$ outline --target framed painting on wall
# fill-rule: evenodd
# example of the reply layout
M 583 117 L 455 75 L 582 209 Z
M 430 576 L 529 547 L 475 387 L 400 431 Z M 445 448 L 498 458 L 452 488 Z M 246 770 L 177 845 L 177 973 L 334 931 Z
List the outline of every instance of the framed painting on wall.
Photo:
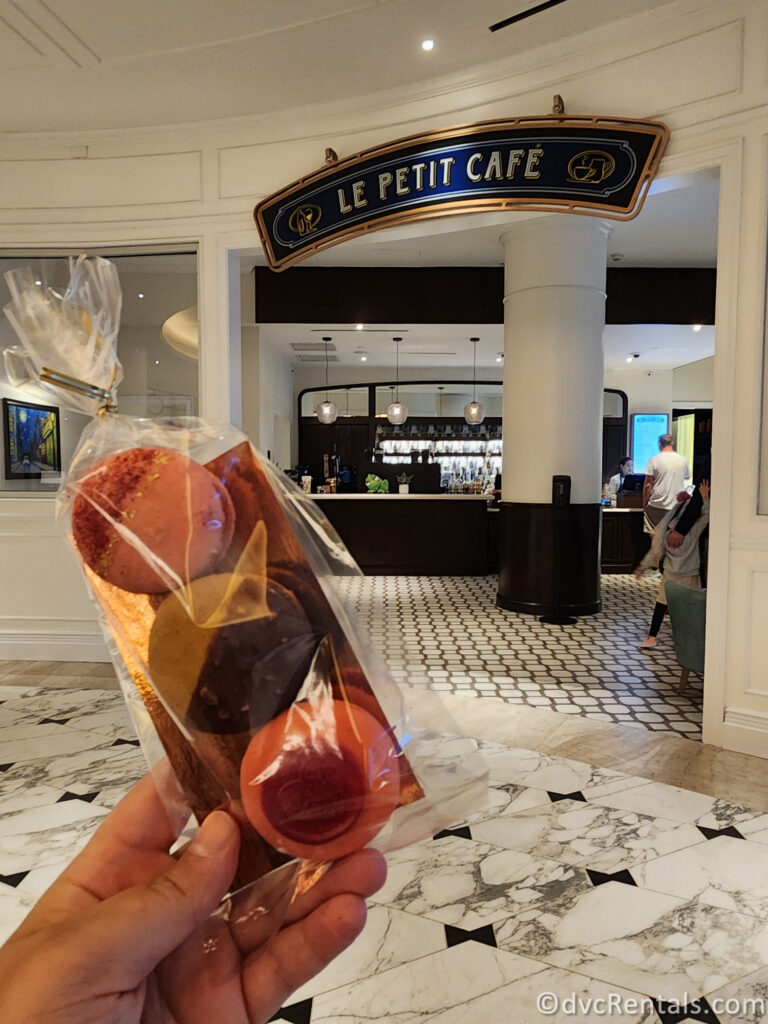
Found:
M 2 402 L 5 463 L 5 478 L 10 480 L 25 479 L 40 479 L 43 474 L 61 472 L 60 426 L 59 408 L 50 406 L 45 406 L 4 398 Z

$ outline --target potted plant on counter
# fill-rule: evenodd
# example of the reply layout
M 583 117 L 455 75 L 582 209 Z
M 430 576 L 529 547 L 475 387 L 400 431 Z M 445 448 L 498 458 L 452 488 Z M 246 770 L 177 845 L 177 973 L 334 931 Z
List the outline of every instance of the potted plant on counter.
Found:
M 388 481 L 374 474 L 368 474 L 366 477 L 366 484 L 367 492 L 372 494 L 379 493 L 388 493 L 389 489 L 389 485 Z
M 402 473 L 395 476 L 398 484 L 398 489 L 400 494 L 408 494 L 410 481 L 413 479 L 413 475 Z

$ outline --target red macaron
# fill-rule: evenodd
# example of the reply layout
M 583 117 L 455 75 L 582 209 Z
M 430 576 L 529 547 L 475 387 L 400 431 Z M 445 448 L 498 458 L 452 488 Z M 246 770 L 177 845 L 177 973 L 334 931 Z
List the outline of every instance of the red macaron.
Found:
M 366 845 L 379 832 L 400 802 L 400 776 L 396 745 L 386 729 L 365 710 L 349 702 L 324 698 L 314 701 L 300 701 L 258 731 L 249 744 L 241 765 L 241 797 L 246 816 L 259 834 L 276 849 L 296 857 L 315 860 L 336 860 Z
M 124 450 L 94 465 L 73 484 L 77 492 L 72 508 L 72 533 L 77 550 L 85 563 L 105 581 L 133 593 L 162 593 L 212 571 L 229 547 L 234 531 L 235 510 L 227 490 L 210 471 L 177 451 L 156 447 Z

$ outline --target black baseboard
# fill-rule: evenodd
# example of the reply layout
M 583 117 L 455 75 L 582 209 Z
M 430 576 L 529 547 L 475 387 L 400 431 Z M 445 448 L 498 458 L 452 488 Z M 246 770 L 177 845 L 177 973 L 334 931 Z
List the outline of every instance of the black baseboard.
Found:
M 573 504 L 557 507 L 550 504 L 537 504 L 502 502 L 500 507 L 499 540 L 499 582 L 496 605 L 507 610 L 536 615 L 584 616 L 597 613 L 602 609 L 600 580 L 601 504 Z

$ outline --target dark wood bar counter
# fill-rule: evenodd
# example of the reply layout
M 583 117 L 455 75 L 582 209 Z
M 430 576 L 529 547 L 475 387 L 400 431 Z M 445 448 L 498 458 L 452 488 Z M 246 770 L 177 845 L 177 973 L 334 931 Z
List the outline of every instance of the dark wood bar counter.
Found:
M 498 572 L 498 508 L 485 495 L 363 494 L 312 495 L 312 497 L 341 537 L 362 571 L 368 575 L 485 575 Z M 642 509 L 604 508 L 602 525 L 601 572 L 614 574 L 631 572 L 649 546 L 649 536 L 643 533 Z
M 312 496 L 342 538 L 364 574 L 372 575 L 483 575 L 497 571 L 498 551 L 489 550 L 492 533 L 487 522 L 495 514 L 488 511 L 489 500 L 485 495 L 423 494 L 338 494 Z
M 607 508 L 603 508 L 601 551 L 601 572 L 607 574 L 631 573 L 650 547 L 650 535 L 643 532 L 643 508 Z

